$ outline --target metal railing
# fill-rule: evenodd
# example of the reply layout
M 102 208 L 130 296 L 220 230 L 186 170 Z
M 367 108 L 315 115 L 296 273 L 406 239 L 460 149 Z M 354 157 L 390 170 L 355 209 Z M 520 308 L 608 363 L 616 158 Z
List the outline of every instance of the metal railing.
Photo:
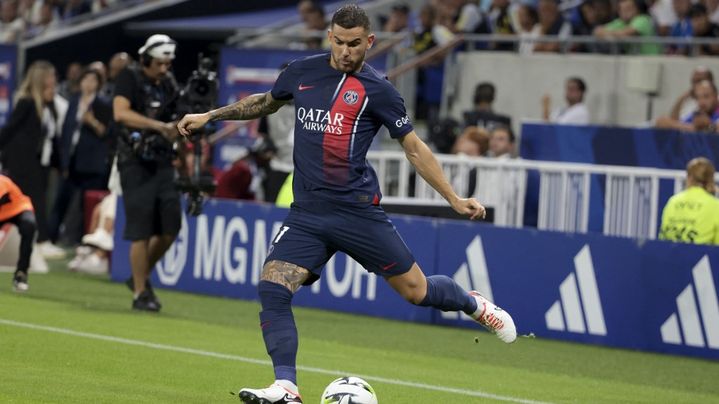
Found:
M 451 155 L 435 155 L 458 195 L 475 197 L 487 206 L 495 209 L 495 225 L 510 227 L 521 227 L 524 222 L 525 200 L 537 200 L 538 229 L 584 233 L 588 232 L 590 217 L 590 201 L 602 200 L 604 205 L 593 209 L 601 209 L 603 220 L 603 234 L 607 235 L 651 239 L 656 239 L 660 209 L 660 185 L 669 180 L 675 194 L 684 188 L 685 171 L 647 168 L 536 161 L 517 159 L 497 159 Z M 377 172 L 384 199 L 386 203 L 437 205 L 445 203 L 442 197 L 414 172 L 403 152 L 371 151 L 368 155 L 368 159 Z M 529 176 L 537 177 L 539 184 L 538 194 L 527 198 Z M 716 178 L 719 183 L 719 173 Z

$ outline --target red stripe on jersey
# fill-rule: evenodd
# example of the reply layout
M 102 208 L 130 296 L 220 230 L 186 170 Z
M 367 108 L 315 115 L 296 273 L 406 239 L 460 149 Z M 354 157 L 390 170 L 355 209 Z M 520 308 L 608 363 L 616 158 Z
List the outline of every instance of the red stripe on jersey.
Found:
M 358 79 L 352 76 L 348 76 L 334 101 L 330 113 L 330 120 L 325 131 L 323 139 L 323 163 L 325 180 L 330 184 L 337 185 L 345 185 L 349 182 L 350 160 L 349 154 L 353 128 L 358 115 L 363 105 L 366 93 L 363 85 Z

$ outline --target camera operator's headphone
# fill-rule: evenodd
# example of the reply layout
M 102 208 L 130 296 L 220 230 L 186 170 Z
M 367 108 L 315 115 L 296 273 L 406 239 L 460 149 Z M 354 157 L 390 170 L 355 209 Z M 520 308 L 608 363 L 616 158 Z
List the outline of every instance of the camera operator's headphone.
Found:
M 143 67 L 150 67 L 153 58 L 163 58 L 175 59 L 175 50 L 177 43 L 168 36 L 163 34 L 154 34 L 148 38 L 144 46 L 138 50 L 140 61 Z

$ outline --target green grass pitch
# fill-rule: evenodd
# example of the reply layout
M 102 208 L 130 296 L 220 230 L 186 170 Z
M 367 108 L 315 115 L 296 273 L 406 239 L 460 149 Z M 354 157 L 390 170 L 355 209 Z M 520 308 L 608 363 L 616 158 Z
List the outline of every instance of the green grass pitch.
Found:
M 157 291 L 165 307 L 159 315 L 131 312 L 129 291 L 122 285 L 98 278 L 67 272 L 62 261 L 53 263 L 50 275 L 30 275 L 30 292 L 21 296 L 10 291 L 10 274 L 0 274 L 0 403 L 205 403 L 238 402 L 229 392 L 244 387 L 263 387 L 273 379 L 258 326 L 258 303 L 208 297 L 163 290 Z M 305 403 L 318 403 L 322 390 L 333 378 L 344 375 L 361 375 L 373 385 L 382 404 L 423 403 L 431 404 L 500 402 L 617 403 L 719 403 L 719 362 L 595 347 L 541 339 L 522 339 L 508 347 L 486 332 L 390 321 L 318 310 L 294 308 L 300 336 L 299 381 Z

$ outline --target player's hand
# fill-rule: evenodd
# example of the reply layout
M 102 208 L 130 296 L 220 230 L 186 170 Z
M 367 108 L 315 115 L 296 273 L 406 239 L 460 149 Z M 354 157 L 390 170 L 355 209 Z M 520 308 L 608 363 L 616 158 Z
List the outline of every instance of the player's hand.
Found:
M 201 114 L 188 114 L 183 117 L 177 124 L 177 128 L 182 136 L 185 137 L 189 136 L 192 132 L 201 128 L 209 121 L 209 114 L 205 113 Z
M 457 201 L 452 204 L 452 208 L 458 213 L 465 216 L 469 216 L 470 220 L 484 219 L 486 215 L 486 211 L 483 205 L 482 205 L 474 198 L 461 198 L 456 200 Z

